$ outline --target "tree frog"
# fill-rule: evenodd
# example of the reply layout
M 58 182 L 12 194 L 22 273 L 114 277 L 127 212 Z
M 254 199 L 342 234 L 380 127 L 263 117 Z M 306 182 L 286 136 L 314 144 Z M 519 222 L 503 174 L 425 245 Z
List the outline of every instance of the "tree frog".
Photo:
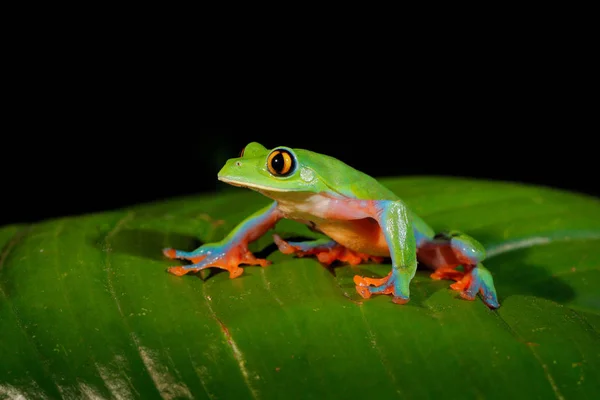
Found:
M 190 252 L 168 248 L 162 250 L 167 258 L 189 260 L 192 264 L 170 267 L 167 271 L 178 276 L 212 267 L 228 270 L 231 279 L 243 274 L 242 264 L 266 266 L 269 260 L 256 258 L 248 249 L 248 244 L 262 236 L 282 218 L 292 219 L 308 225 L 310 229 L 323 234 L 328 238 L 302 242 L 286 241 L 276 234 L 272 237 L 281 252 L 298 256 L 315 255 L 325 266 L 339 260 L 354 265 L 364 262 L 381 262 L 386 258 L 391 259 L 391 269 L 388 275 L 379 279 L 355 275 L 354 280 L 358 294 L 366 299 L 374 295 L 391 295 L 393 303 L 404 304 L 410 300 L 410 283 L 416 272 L 418 262 L 432 269 L 432 279 L 449 279 L 455 281 L 450 287 L 459 292 L 463 299 L 473 300 L 479 292 L 486 306 L 494 309 L 499 307 L 492 275 L 481 263 L 485 257 L 485 249 L 477 240 L 456 230 L 437 234 L 395 194 L 373 178 L 332 157 L 307 150 L 280 146 L 270 150 L 256 142 L 251 142 L 243 149 L 239 157 L 229 159 L 218 173 L 218 179 L 232 185 L 252 189 L 273 200 L 271 204 L 249 216 L 238 225 L 222 241 L 205 244 Z

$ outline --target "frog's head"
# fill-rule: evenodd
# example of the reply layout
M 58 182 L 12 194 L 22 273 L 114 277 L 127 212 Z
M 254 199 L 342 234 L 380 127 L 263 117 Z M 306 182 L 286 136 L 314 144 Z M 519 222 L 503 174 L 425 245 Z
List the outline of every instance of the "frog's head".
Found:
M 231 185 L 250 188 L 265 194 L 277 192 L 319 192 L 325 190 L 325 185 L 318 177 L 313 167 L 312 159 L 317 154 L 301 149 L 293 149 L 282 146 L 269 150 L 257 142 L 252 142 L 243 149 L 239 157 L 228 160 L 218 174 L 218 179 Z

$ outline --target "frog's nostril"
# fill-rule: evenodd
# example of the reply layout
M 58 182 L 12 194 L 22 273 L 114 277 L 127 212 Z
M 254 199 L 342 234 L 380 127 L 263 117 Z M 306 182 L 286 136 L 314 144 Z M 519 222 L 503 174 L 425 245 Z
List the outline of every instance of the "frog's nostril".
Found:
M 238 161 L 234 164 L 239 167 L 241 166 L 241 162 L 239 161 Z

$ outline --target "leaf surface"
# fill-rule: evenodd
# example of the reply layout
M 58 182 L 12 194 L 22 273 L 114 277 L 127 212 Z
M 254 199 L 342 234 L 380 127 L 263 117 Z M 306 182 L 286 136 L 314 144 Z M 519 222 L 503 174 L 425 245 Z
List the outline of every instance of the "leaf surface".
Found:
M 452 178 L 420 177 L 382 180 L 438 231 L 457 228 L 479 239 L 490 252 L 485 264 L 493 272 L 501 307 L 494 312 L 480 301 L 464 301 L 448 287 L 451 282 L 430 280 L 428 270 L 420 268 L 411 285 L 411 302 L 399 307 L 387 295 L 362 300 L 355 291 L 352 279 L 355 274 L 381 278 L 389 272 L 390 264 L 324 267 L 312 258 L 296 258 L 278 253 L 269 233 L 250 246 L 274 262 L 270 267 L 245 267 L 245 274 L 234 280 L 214 269 L 202 276 L 174 277 L 164 270 L 175 263 L 162 257 L 161 248 L 193 249 L 203 242 L 217 241 L 246 216 L 270 201 L 248 190 L 234 189 L 220 194 L 183 198 L 110 212 L 41 222 L 30 226 L 8 226 L 0 229 L 0 317 L 1 329 L 0 398 L 83 398 L 278 398 L 463 398 L 595 398 L 600 389 L 600 200 L 540 187 Z M 314 233 L 294 221 L 281 221 L 275 230 L 284 237 L 314 237 Z

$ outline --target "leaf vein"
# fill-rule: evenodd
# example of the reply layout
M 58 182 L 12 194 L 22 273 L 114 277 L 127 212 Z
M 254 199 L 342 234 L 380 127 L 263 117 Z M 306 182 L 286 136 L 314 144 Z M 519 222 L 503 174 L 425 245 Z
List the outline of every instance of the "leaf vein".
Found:
M 219 325 L 220 329 L 233 353 L 233 356 L 236 361 L 248 390 L 254 399 L 258 399 L 259 397 L 257 389 L 253 387 L 250 381 L 250 375 L 248 370 L 246 367 L 246 359 L 234 340 L 229 330 L 223 322 L 218 317 L 211 304 L 211 301 L 208 297 L 204 289 L 203 290 L 203 296 L 207 305 L 207 307 L 211 316 Z
M 0 272 L 2 272 L 6 260 L 8 256 L 17 245 L 21 243 L 34 226 L 29 225 L 17 231 L 8 242 L 5 246 L 0 256 Z
M 552 390 L 554 394 L 558 400 L 563 400 L 565 399 L 559 390 L 557 385 L 547 366 L 539 354 L 534 348 L 533 346 L 526 342 L 524 338 L 497 312 L 492 313 L 497 316 L 507 329 L 518 341 L 523 343 L 532 353 L 534 357 L 539 363 Z
M 112 298 L 115 302 L 118 310 L 124 322 L 124 315 L 112 281 L 112 267 L 110 263 L 110 256 L 111 250 L 109 245 L 109 241 L 129 220 L 133 218 L 135 212 L 129 212 L 117 222 L 112 230 L 108 232 L 104 240 L 106 254 L 105 261 L 105 265 L 107 273 L 107 285 Z
M 108 241 L 128 222 L 133 218 L 135 214 L 133 211 L 130 211 L 116 222 L 114 228 L 106 234 L 104 240 L 105 254 L 105 267 L 107 275 L 107 287 L 111 296 L 115 303 L 120 316 L 121 321 L 128 332 L 132 343 L 147 374 L 150 379 L 154 384 L 155 388 L 158 392 L 164 398 L 162 391 L 158 386 L 155 380 L 152 372 L 139 342 L 132 329 L 127 322 L 113 284 L 112 276 L 113 272 L 110 260 L 111 249 Z
M 363 305 L 359 305 L 359 309 L 362 317 L 362 319 L 367 331 L 367 335 L 368 335 L 372 345 L 372 347 L 376 352 L 385 371 L 388 375 L 394 384 L 394 386 L 399 387 L 398 385 L 397 378 L 389 367 L 388 362 L 380 346 L 377 341 L 377 337 L 371 328 L 369 324 L 363 309 Z M 396 394 L 401 394 L 400 392 Z
M 261 268 L 261 274 L 262 280 L 266 289 L 280 306 L 283 306 L 284 304 L 274 292 L 272 291 L 270 281 L 266 278 L 265 267 Z
M 13 303 L 4 288 L 4 283 L 2 279 L 0 279 L 0 292 L 9 304 L 9 307 L 15 319 L 16 324 L 35 353 L 40 361 L 40 364 L 42 369 L 45 374 L 55 386 L 58 394 L 62 391 L 54 379 L 51 378 L 52 375 L 48 368 L 48 364 L 29 334 L 26 330 L 16 311 Z M 15 247 L 23 241 L 34 226 L 30 225 L 17 231 L 6 245 L 3 250 L 0 256 L 0 272 L 2 272 L 6 260 Z
M 544 245 L 559 242 L 564 242 L 578 240 L 591 240 L 600 239 L 600 232 L 583 230 L 581 231 L 560 232 L 559 234 L 544 236 L 530 236 L 512 240 L 499 244 L 489 245 L 486 250 L 487 254 L 486 260 L 487 259 L 512 251 L 533 247 L 539 245 Z
M 198 372 L 198 368 L 192 357 L 192 355 L 189 348 L 186 348 L 186 351 L 191 364 L 195 370 L 196 374 L 196 378 L 197 377 L 204 392 L 208 398 L 210 400 L 215 400 L 218 398 L 215 395 L 208 391 L 208 389 L 204 381 L 204 380 Z

